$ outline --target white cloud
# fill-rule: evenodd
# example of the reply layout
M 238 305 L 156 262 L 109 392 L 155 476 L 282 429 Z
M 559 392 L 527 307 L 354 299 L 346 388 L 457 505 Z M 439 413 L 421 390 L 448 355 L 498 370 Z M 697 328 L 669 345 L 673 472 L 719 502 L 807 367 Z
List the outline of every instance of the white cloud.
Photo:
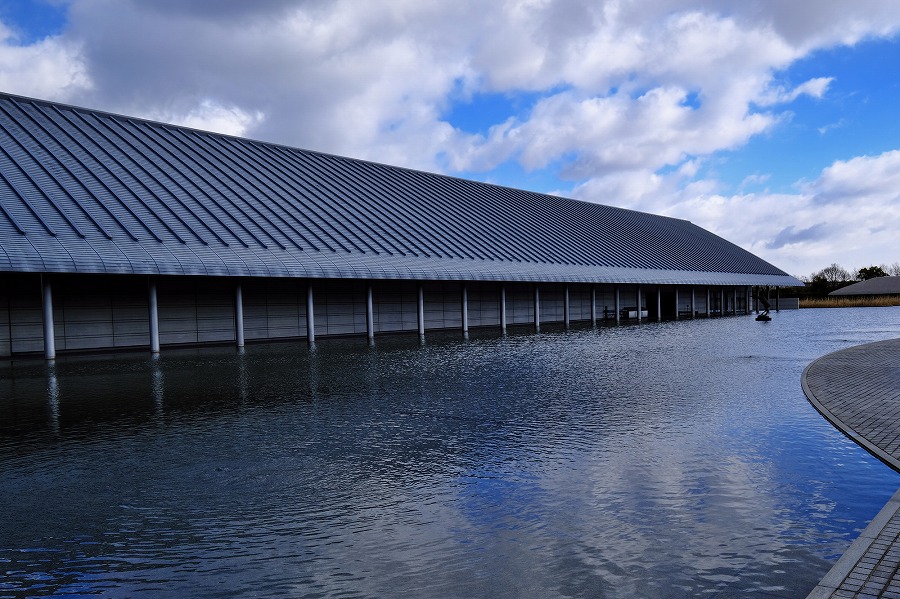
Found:
M 689 220 L 771 261 L 792 274 L 807 275 L 837 260 L 852 270 L 876 263 L 890 263 L 900 260 L 900 248 L 896 241 L 896 233 L 900 228 L 900 151 L 892 151 L 876 156 L 859 157 L 846 161 L 838 161 L 823 170 L 818 178 L 805 184 L 795 194 L 755 193 L 725 195 L 718 193 L 715 181 L 693 181 L 686 185 L 681 173 L 647 178 L 615 176 L 593 180 L 578 189 L 578 195 L 602 201 L 609 196 L 628 196 L 633 204 L 642 209 Z
M 760 98 L 757 103 L 766 106 L 777 104 L 783 104 L 792 102 L 802 95 L 818 99 L 823 97 L 829 86 L 835 80 L 830 77 L 821 77 L 809 80 L 792 89 L 788 90 L 781 88 L 771 89 Z
M 264 116 L 261 112 L 249 113 L 235 106 L 226 106 L 209 99 L 203 99 L 187 114 L 177 113 L 161 112 L 148 115 L 151 119 L 207 131 L 211 131 L 236 136 L 242 136 L 253 126 L 264 120 Z
M 812 15 L 763 0 L 724 8 L 712 0 L 608 0 L 510 0 L 488 3 L 471 0 L 426 3 L 403 0 L 384 3 L 343 0 L 297 3 L 275 0 L 260 3 L 154 0 L 72 0 L 69 26 L 61 38 L 71 48 L 81 48 L 82 73 L 95 83 L 76 97 L 81 103 L 130 114 L 169 115 L 174 121 L 206 123 L 258 138 L 401 164 L 435 169 L 486 170 L 513 158 L 529 169 L 558 166 L 566 177 L 582 180 L 618 169 L 655 170 L 723 150 L 736 148 L 780 122 L 781 115 L 757 107 L 794 101 L 800 94 L 821 97 L 831 80 L 820 76 L 787 91 L 775 82 L 772 74 L 813 49 L 895 31 L 900 15 L 890 2 L 866 2 L 865 10 L 828 0 Z M 442 117 L 453 98 L 480 93 L 524 93 L 538 93 L 533 109 L 517 120 L 500 119 L 486 138 L 456 129 Z M 221 106 L 238 120 L 200 118 L 209 105 Z M 62 78 L 45 76 L 47 86 Z M 35 94 L 59 98 L 50 91 Z
M 842 118 L 835 122 L 824 125 L 816 128 L 820 135 L 825 135 L 831 131 L 835 129 L 841 128 L 847 125 L 848 121 Z
M 20 45 L 11 29 L 0 21 L 0 89 L 10 93 L 52 100 L 66 101 L 85 90 L 90 89 L 91 82 L 78 45 L 57 37 L 49 37 L 30 45 Z
M 747 187 L 761 185 L 766 183 L 771 178 L 771 174 L 765 174 L 756 173 L 749 175 L 743 179 L 739 186 L 739 188 L 743 189 Z

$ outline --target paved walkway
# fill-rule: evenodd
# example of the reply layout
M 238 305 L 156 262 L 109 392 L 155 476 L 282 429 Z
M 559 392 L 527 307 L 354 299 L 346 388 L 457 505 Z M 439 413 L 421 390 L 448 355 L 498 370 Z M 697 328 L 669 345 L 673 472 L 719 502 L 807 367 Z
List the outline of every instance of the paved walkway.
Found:
M 810 401 L 831 423 L 888 465 L 900 472 L 900 339 L 852 347 L 824 356 L 808 366 L 802 376 L 802 388 Z M 807 599 L 860 597 L 865 598 L 880 597 L 900 599 L 900 489 L 845 553 Z

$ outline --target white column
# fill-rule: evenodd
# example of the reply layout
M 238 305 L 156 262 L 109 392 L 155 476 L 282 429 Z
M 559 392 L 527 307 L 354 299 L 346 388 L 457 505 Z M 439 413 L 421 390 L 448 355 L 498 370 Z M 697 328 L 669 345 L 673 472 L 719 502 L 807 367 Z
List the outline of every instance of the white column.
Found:
M 657 286 L 657 320 L 659 323 L 662 319 L 661 308 L 661 287 Z M 676 311 L 677 314 L 677 308 Z
M 56 355 L 52 291 L 48 276 L 41 275 L 42 293 L 43 323 L 44 344 L 45 358 L 48 360 L 54 360 Z
M 311 282 L 307 288 L 307 312 L 306 316 L 307 322 L 307 333 L 308 345 L 312 348 L 315 344 L 315 330 L 314 307 L 313 288 Z
M 674 300 L 675 310 L 675 320 L 679 320 L 679 299 L 680 299 L 678 286 L 677 288 L 677 285 L 674 290 L 675 302 Z
M 500 292 L 500 324 L 502 333 L 506 334 L 507 326 L 506 301 L 506 290 L 505 285 L 501 285 Z
M 373 298 L 373 291 L 372 286 L 370 283 L 367 287 L 366 310 L 366 316 L 367 338 L 371 344 L 374 340 L 374 321 Z
M 538 331 L 540 330 L 540 299 L 539 286 L 535 283 L 534 294 L 534 320 L 535 330 Z
M 421 341 L 424 339 L 425 330 L 424 307 L 424 295 L 423 284 L 418 284 L 418 304 L 417 311 L 418 333 Z
M 636 310 L 637 320 L 639 323 L 641 320 L 641 290 L 640 285 L 636 285 L 636 298 L 637 306 Z
M 469 332 L 468 312 L 467 289 L 467 285 L 464 283 L 462 283 L 462 294 L 461 299 L 462 303 L 461 307 L 462 317 L 462 331 L 464 336 L 467 337 Z
M 149 313 L 149 322 L 150 344 L 152 354 L 158 354 L 160 350 L 159 323 L 158 314 L 158 302 L 156 281 L 151 278 L 149 284 L 149 295 L 148 299 Z
M 564 289 L 564 320 L 565 328 L 568 329 L 570 324 L 570 314 L 569 291 L 569 285 L 567 284 Z
M 243 307 L 242 292 L 242 284 L 238 282 L 235 288 L 235 334 L 236 346 L 241 349 L 245 344 L 244 329 Z
M 596 286 L 592 284 L 591 289 L 591 316 L 592 326 L 595 326 L 597 321 L 596 304 Z
M 707 287 L 706 292 L 706 317 L 709 318 L 711 317 L 711 305 L 710 307 L 711 299 L 711 292 L 709 287 Z
M 620 294 L 620 290 L 617 285 L 615 288 L 615 319 L 617 323 L 620 322 L 621 317 Z
M 691 314 L 690 318 L 693 319 L 695 318 L 696 310 L 696 305 L 695 288 L 691 286 L 691 291 L 690 310 Z
M 737 315 L 737 287 L 734 287 L 732 291 L 733 300 L 733 304 L 732 309 L 734 315 Z

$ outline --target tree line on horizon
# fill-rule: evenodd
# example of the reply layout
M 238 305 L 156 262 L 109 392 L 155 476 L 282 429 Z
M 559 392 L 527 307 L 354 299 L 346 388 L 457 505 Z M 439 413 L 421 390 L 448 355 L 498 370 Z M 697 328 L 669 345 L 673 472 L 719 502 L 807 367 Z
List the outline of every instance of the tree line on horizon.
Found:
M 857 282 L 874 278 L 888 276 L 900 276 L 900 262 L 895 262 L 890 265 L 883 264 L 863 267 L 852 273 L 838 264 L 834 263 L 806 277 L 797 277 L 805 283 L 804 288 L 795 288 L 799 294 L 811 297 L 823 297 L 835 290 Z

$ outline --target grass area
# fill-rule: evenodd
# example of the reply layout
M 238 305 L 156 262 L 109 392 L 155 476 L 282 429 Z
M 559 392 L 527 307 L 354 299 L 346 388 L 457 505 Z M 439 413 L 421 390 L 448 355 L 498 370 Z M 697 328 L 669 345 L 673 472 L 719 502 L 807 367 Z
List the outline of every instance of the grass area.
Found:
M 810 298 L 800 299 L 800 308 L 832 308 L 855 307 L 877 307 L 900 306 L 900 296 L 845 296 L 843 297 Z

